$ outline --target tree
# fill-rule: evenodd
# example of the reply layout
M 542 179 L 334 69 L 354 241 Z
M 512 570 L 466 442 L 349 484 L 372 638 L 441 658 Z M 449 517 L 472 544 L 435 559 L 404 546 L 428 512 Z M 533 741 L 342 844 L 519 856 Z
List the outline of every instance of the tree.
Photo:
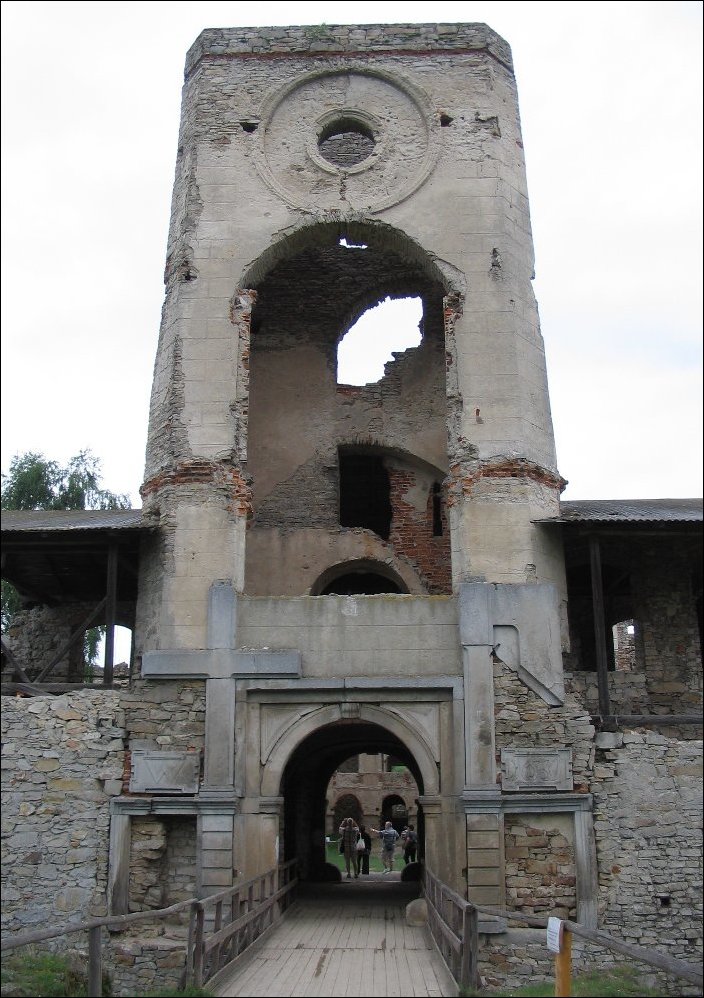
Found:
M 86 449 L 70 459 L 65 467 L 37 452 L 30 452 L 12 457 L 8 474 L 2 473 L 2 488 L 0 494 L 0 508 L 8 510 L 43 510 L 118 509 L 131 508 L 127 495 L 113 493 L 101 487 L 101 467 L 99 459 Z M 21 608 L 21 600 L 15 588 L 8 582 L 2 580 L 1 606 L 2 630 L 6 631 L 15 613 Z M 104 628 L 93 628 L 86 632 L 85 657 L 89 665 L 95 663 L 100 635 Z
M 101 472 L 100 461 L 88 450 L 84 450 L 69 460 L 67 467 L 62 467 L 58 462 L 46 459 L 43 454 L 31 452 L 13 457 L 8 474 L 2 474 L 1 508 L 17 510 L 70 510 L 91 509 L 100 510 L 130 508 L 128 496 L 113 493 L 100 487 Z

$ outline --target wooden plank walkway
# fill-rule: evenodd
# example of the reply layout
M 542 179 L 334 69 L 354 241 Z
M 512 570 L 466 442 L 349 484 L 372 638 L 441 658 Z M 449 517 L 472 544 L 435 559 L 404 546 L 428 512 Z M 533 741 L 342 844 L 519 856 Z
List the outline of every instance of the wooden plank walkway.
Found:
M 301 888 L 298 900 L 282 922 L 263 937 L 208 986 L 219 998 L 297 996 L 332 998 L 339 996 L 396 996 L 400 998 L 437 998 L 457 995 L 457 988 L 434 947 L 426 928 L 406 925 L 405 908 L 409 901 L 418 896 L 418 884 L 402 884 L 398 872 L 390 875 L 374 874 L 338 884 L 305 885 Z

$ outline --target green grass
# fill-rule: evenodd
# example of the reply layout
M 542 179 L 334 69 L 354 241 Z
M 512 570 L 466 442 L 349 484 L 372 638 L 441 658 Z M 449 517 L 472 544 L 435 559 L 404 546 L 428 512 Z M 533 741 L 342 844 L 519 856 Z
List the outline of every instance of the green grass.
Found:
M 23 948 L 2 959 L 0 970 L 2 993 L 22 998 L 26 996 L 33 998 L 83 998 L 87 993 L 87 974 L 76 968 L 76 960 L 65 955 L 38 951 L 28 948 Z M 104 990 L 104 994 L 109 994 L 109 990 Z
M 212 998 L 212 992 L 202 988 L 190 987 L 182 990 L 174 989 L 166 989 L 153 992 L 149 992 L 142 997 L 145 998 Z
M 580 975 L 573 977 L 571 990 L 574 998 L 656 998 L 661 995 L 661 991 L 648 988 L 641 983 L 637 974 L 633 969 L 626 967 L 606 971 Z M 473 996 L 484 996 L 484 998 L 509 998 L 513 996 L 527 998 L 552 998 L 555 993 L 554 981 L 539 981 L 533 984 L 510 990 L 496 990 L 492 989 L 477 991 L 465 989 L 460 992 L 466 998 Z
M 327 862 L 338 867 L 342 873 L 346 872 L 344 856 L 339 853 L 338 840 L 332 840 L 326 847 L 326 858 Z M 372 850 L 369 859 L 369 869 L 370 873 L 382 873 L 384 868 L 380 854 L 380 845 L 377 839 L 372 838 Z M 403 852 L 397 849 L 395 852 L 393 869 L 400 872 L 404 867 Z
M 3 958 L 0 971 L 2 994 L 16 998 L 84 998 L 87 994 L 87 972 L 84 968 L 86 961 L 74 954 L 60 954 L 38 951 L 31 947 L 24 947 Z M 142 998 L 211 998 L 213 992 L 192 987 L 183 990 L 167 989 L 145 994 Z M 104 974 L 102 991 L 104 996 L 111 995 L 110 980 Z

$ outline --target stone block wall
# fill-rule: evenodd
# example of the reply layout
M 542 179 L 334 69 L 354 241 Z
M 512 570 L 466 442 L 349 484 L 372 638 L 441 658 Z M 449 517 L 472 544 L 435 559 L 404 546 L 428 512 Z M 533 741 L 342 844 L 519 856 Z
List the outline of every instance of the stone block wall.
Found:
M 537 816 L 506 815 L 504 837 L 506 885 L 506 905 L 509 910 L 540 916 L 553 916 L 576 921 L 576 878 L 574 848 L 561 827 L 554 827 L 555 815 L 542 820 Z M 511 927 L 521 924 L 512 920 Z
M 23 698 L 4 697 L 2 708 L 2 857 L 4 882 L 2 928 L 13 932 L 105 914 L 107 881 L 110 797 L 120 794 L 124 753 L 125 723 L 119 692 L 83 690 L 69 695 Z
M 592 788 L 595 804 L 595 830 L 598 862 L 600 925 L 635 945 L 667 947 L 670 955 L 694 961 L 702 956 L 702 741 L 677 741 L 654 731 L 636 731 L 597 734 L 596 763 Z
M 568 694 L 562 707 L 550 707 L 536 694 L 522 683 L 511 669 L 498 659 L 494 665 L 494 683 L 497 765 L 497 782 L 500 782 L 500 753 L 502 748 L 571 748 L 574 790 L 585 793 L 589 792 L 594 760 L 593 738 L 595 730 L 588 713 L 575 697 Z

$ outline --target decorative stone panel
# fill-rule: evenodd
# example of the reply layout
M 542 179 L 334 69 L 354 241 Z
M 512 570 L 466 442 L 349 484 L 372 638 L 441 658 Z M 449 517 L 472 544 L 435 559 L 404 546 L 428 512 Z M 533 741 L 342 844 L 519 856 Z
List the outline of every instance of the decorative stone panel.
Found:
M 570 749 L 512 749 L 506 748 L 501 751 L 502 787 L 503 791 L 556 790 L 573 791 L 572 765 L 572 754 Z
M 200 753 L 196 752 L 145 750 L 134 749 L 132 753 L 132 770 L 129 788 L 131 792 L 181 794 L 194 794 L 198 791 L 200 764 Z

